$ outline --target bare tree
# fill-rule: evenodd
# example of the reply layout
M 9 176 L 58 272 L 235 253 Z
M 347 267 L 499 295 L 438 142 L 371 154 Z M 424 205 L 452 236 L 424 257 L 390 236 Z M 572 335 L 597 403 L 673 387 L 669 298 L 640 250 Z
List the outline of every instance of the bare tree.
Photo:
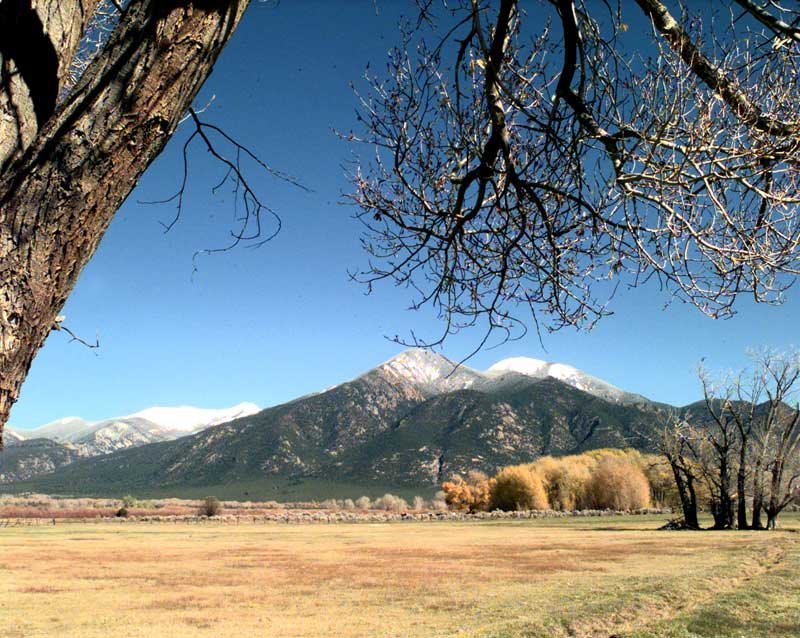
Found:
M 798 272 L 798 179 L 800 140 L 800 86 L 797 82 L 800 8 L 742 0 L 705 4 L 691 11 L 681 3 L 640 0 L 632 3 L 573 0 L 447 2 L 438 13 L 434 0 L 420 0 L 420 20 L 404 28 L 402 44 L 388 56 L 389 79 L 368 75 L 369 91 L 360 96 L 363 130 L 351 136 L 375 149 L 374 157 L 353 169 L 353 201 L 366 228 L 364 244 L 372 256 L 369 268 L 355 276 L 371 284 L 387 277 L 416 291 L 415 307 L 431 303 L 445 319 L 443 337 L 477 323 L 511 338 L 526 329 L 520 308 L 530 310 L 535 327 L 589 326 L 608 312 L 608 301 L 619 281 L 634 286 L 655 278 L 675 296 L 713 317 L 730 316 L 736 296 L 746 292 L 760 302 L 778 303 Z M 650 27 L 633 37 L 623 16 L 633 12 Z
M 738 435 L 740 429 L 737 422 L 733 394 L 735 385 L 716 385 L 711 382 L 705 370 L 701 367 L 699 375 L 703 391 L 705 408 L 711 422 L 704 428 L 695 428 L 696 433 L 694 452 L 711 490 L 711 506 L 715 529 L 731 529 L 734 525 L 734 512 L 732 492 L 732 481 L 738 449 L 746 449 Z
M 688 529 L 700 529 L 698 514 L 698 500 L 696 486 L 698 479 L 698 470 L 696 465 L 692 460 L 690 441 L 694 434 L 686 421 L 682 419 L 676 414 L 670 414 L 666 416 L 667 422 L 657 443 L 657 448 L 667 461 L 672 471 L 682 507 L 683 523 Z
M 174 132 L 249 4 L 249 0 L 129 0 L 123 3 L 94 0 L 3 0 L 0 4 L 0 260 L 0 432 L 33 359 L 50 331 L 58 327 L 57 314 L 122 202 Z M 213 151 L 213 132 L 196 120 L 198 132 Z M 227 161 L 229 169 L 236 171 L 236 161 Z M 259 205 L 250 194 L 250 205 Z
M 752 528 L 759 529 L 763 527 L 761 516 L 765 501 L 765 472 L 770 466 L 778 471 L 777 483 L 770 482 L 770 494 L 774 492 L 776 497 L 772 510 L 775 517 L 786 506 L 778 507 L 785 497 L 778 494 L 782 488 L 787 487 L 783 483 L 783 476 L 789 460 L 789 467 L 793 467 L 792 458 L 798 455 L 796 435 L 793 431 L 797 426 L 796 419 L 797 410 L 792 411 L 786 404 L 796 395 L 798 378 L 800 377 L 800 360 L 797 353 L 778 354 L 765 351 L 757 355 L 757 373 L 761 378 L 753 383 L 760 383 L 767 398 L 765 404 L 761 406 L 754 430 L 754 449 L 752 462 Z M 778 464 L 773 464 L 777 457 L 784 459 Z M 787 491 L 791 494 L 791 480 Z
M 796 352 L 781 353 L 765 350 L 754 354 L 752 369 L 734 375 L 727 375 L 714 382 L 702 367 L 699 374 L 704 394 L 703 410 L 683 414 L 684 421 L 665 430 L 662 452 L 670 463 L 674 465 L 673 457 L 681 458 L 696 470 L 696 475 L 709 487 L 715 529 L 734 527 L 732 478 L 736 476 L 736 526 L 740 529 L 763 529 L 762 512 L 767 514 L 767 528 L 774 528 L 779 514 L 800 495 L 800 407 L 789 407 L 800 389 L 800 355 Z M 679 492 L 685 478 L 676 476 Z M 748 502 L 751 508 L 751 521 L 748 525 Z

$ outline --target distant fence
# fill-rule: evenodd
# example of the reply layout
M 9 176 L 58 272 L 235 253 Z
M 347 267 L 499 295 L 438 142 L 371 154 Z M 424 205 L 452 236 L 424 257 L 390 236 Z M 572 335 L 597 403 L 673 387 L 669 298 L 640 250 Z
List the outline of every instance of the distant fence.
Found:
M 377 511 L 354 512 L 350 511 L 306 511 L 290 510 L 258 515 L 232 514 L 210 517 L 193 515 L 108 517 L 56 518 L 24 518 L 0 519 L 0 528 L 48 526 L 65 523 L 180 523 L 195 524 L 218 523 L 226 524 L 255 523 L 317 524 L 324 523 L 371 523 L 441 521 L 473 521 L 597 517 L 610 517 L 628 515 L 668 515 L 673 512 L 668 509 L 645 509 L 626 512 L 607 510 L 587 510 L 563 511 L 541 510 L 505 512 L 498 511 L 469 513 L 461 512 L 425 511 L 421 512 L 411 511 L 399 512 Z

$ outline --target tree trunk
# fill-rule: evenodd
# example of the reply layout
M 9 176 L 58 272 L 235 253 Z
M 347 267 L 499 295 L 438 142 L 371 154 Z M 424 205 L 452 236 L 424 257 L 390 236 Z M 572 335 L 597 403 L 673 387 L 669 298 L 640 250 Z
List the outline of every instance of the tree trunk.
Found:
M 694 485 L 694 476 L 688 473 L 686 483 L 689 496 L 689 508 L 688 515 L 685 513 L 686 524 L 693 529 L 700 529 L 700 526 L 698 518 L 698 509 L 696 491 Z
M 699 529 L 696 498 L 693 482 L 693 478 L 689 476 L 684 477 L 684 473 L 678 462 L 668 456 L 668 460 L 670 464 L 679 494 L 682 510 L 685 525 L 692 529 Z
M 747 438 L 743 436 L 740 444 L 739 465 L 737 472 L 737 525 L 738 529 L 746 529 L 749 527 L 747 519 L 746 496 L 746 473 L 747 467 L 746 463 L 747 443 Z
M 752 516 L 751 529 L 763 529 L 763 525 L 761 517 L 761 511 L 763 507 L 764 493 L 764 486 L 762 472 L 763 455 L 759 455 L 754 467 L 753 493 Z
M 0 433 L 35 355 L 54 326 L 56 316 L 120 205 L 173 133 L 245 10 L 249 0 L 134 0 L 102 53 L 95 59 L 78 84 L 41 129 L 27 150 L 17 149 L 0 178 Z
M 712 504 L 712 511 L 714 518 L 714 529 L 730 529 L 733 525 L 733 502 L 730 495 L 730 471 L 727 454 L 721 454 L 719 470 L 719 484 L 718 493 Z
M 39 130 L 54 113 L 59 96 L 71 80 L 70 69 L 84 32 L 96 8 L 98 0 L 4 0 L 0 5 L 0 170 L 11 156 L 29 147 Z

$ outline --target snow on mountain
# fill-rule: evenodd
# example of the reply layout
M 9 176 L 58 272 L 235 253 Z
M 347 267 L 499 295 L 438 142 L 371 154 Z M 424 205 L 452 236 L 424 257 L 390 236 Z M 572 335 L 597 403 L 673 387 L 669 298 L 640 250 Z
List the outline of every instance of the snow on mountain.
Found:
M 92 456 L 109 453 L 121 449 L 157 442 L 171 440 L 210 427 L 259 412 L 260 408 L 252 403 L 242 403 L 229 408 L 217 409 L 205 409 L 187 406 L 175 407 L 153 407 L 131 415 L 91 422 L 75 417 L 66 417 L 30 430 L 25 430 L 23 435 L 6 431 L 7 440 L 13 441 L 13 437 L 32 439 L 44 438 L 71 446 L 83 456 Z
M 559 380 L 577 389 L 612 402 L 621 403 L 637 403 L 647 400 L 639 395 L 626 392 L 603 380 L 588 374 L 572 366 L 560 363 L 551 363 L 536 359 L 525 357 L 514 357 L 499 361 L 490 367 L 486 373 L 489 377 L 499 378 L 510 373 L 516 373 L 538 379 L 549 377 Z
M 494 364 L 487 370 L 487 374 L 509 372 L 517 372 L 524 375 L 539 378 L 547 377 L 547 369 L 550 364 L 542 360 L 526 357 L 513 357 L 505 359 Z
M 483 377 L 480 373 L 466 366 L 457 364 L 437 353 L 422 349 L 415 348 L 404 351 L 376 368 L 390 379 L 403 379 L 411 382 L 420 387 L 427 394 L 438 394 L 470 387 Z
M 206 409 L 188 406 L 170 407 L 152 407 L 122 418 L 138 418 L 147 420 L 169 430 L 176 430 L 188 433 L 254 414 L 260 411 L 260 407 L 253 403 L 243 402 L 232 407 L 221 409 Z
M 3 440 L 4 444 L 9 445 L 13 445 L 25 440 L 27 438 L 8 428 L 5 428 L 3 434 Z
M 46 438 L 54 440 L 67 440 L 71 437 L 78 436 L 90 429 L 93 424 L 79 417 L 70 416 L 61 418 L 30 430 L 25 430 L 24 436 L 28 439 L 41 438 Z
M 574 388 L 615 403 L 639 403 L 647 400 L 640 396 L 626 392 L 603 380 L 588 374 L 570 365 L 526 357 L 512 357 L 497 362 L 484 372 L 478 371 L 463 365 L 459 365 L 439 354 L 427 350 L 414 348 L 403 352 L 376 368 L 390 380 L 411 382 L 429 396 L 468 388 L 488 392 L 525 386 L 533 379 L 554 378 Z

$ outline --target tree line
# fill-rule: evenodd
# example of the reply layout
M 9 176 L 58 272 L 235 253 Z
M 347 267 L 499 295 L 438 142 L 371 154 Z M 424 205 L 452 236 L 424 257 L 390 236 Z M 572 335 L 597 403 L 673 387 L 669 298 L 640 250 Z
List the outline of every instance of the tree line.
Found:
M 749 370 L 715 379 L 702 367 L 699 374 L 704 396 L 704 400 L 681 413 L 671 412 L 665 416 L 666 422 L 657 445 L 672 470 L 685 524 L 689 528 L 699 528 L 698 510 L 706 506 L 714 518 L 714 529 L 753 529 L 774 528 L 779 514 L 800 497 L 800 407 L 796 402 L 800 369 L 800 354 L 763 352 L 753 355 L 753 364 Z M 708 502 L 704 503 L 699 493 L 708 494 Z

